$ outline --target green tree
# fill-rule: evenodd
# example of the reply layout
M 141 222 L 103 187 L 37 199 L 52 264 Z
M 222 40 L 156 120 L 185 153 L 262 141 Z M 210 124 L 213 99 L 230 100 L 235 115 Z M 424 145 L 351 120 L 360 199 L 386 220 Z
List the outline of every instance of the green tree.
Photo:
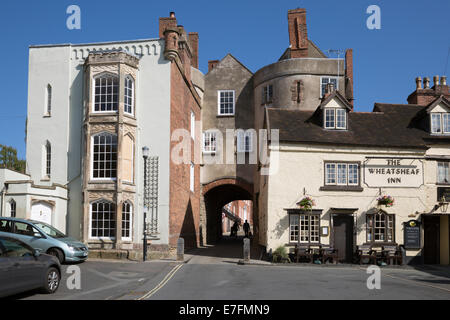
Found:
M 0 168 L 5 168 L 14 170 L 18 172 L 25 173 L 26 165 L 26 164 L 25 160 L 22 160 L 18 159 L 17 154 L 17 150 L 10 146 L 1 145 L 0 143 Z

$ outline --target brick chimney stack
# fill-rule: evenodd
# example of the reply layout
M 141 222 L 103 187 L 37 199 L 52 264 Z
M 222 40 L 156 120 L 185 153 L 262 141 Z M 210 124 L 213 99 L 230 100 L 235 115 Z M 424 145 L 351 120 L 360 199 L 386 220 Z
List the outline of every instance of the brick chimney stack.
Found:
M 352 108 L 354 103 L 353 86 L 353 50 L 348 48 L 345 52 L 345 94 L 346 98 L 352 106 Z
M 298 8 L 299 9 L 288 10 L 288 22 L 289 34 L 290 46 L 291 58 L 301 58 L 308 57 L 308 39 L 307 35 L 306 14 L 306 9 Z
M 170 12 L 170 13 L 169 17 L 165 17 L 159 18 L 159 36 L 160 38 L 164 38 L 164 31 L 167 29 L 171 28 L 176 29 L 177 27 L 177 21 L 174 12 Z
M 450 87 L 447 85 L 446 76 L 433 76 L 434 87 L 430 88 L 430 77 L 423 77 L 423 89 L 422 86 L 422 78 L 418 76 L 415 80 L 416 84 L 416 90 L 408 96 L 407 100 L 409 104 L 416 104 L 426 106 L 442 95 L 443 96 L 448 99 L 450 99 Z
M 191 64 L 193 67 L 198 69 L 198 46 L 199 36 L 197 32 L 189 32 L 188 37 L 189 43 L 191 50 L 192 55 Z
M 208 63 L 208 72 L 210 72 L 219 62 L 219 60 L 209 60 Z

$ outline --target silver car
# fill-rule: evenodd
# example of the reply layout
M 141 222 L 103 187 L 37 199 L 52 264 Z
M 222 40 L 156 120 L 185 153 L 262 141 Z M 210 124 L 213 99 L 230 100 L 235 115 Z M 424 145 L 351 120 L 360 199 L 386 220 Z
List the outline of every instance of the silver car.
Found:
M 4 236 L 20 240 L 31 247 L 40 251 L 57 257 L 60 262 L 75 262 L 84 261 L 87 259 L 89 252 L 87 246 L 81 242 L 78 241 L 67 236 L 52 226 L 42 222 L 37 221 L 3 217 L 4 218 L 0 218 L 0 236 Z

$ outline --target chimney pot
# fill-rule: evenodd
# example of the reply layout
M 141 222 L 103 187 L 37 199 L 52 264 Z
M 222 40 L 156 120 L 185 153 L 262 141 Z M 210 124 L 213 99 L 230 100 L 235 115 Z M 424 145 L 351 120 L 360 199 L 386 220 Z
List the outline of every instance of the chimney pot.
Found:
M 422 79 L 421 77 L 417 77 L 416 80 L 416 90 L 418 89 L 422 89 Z
M 430 87 L 430 78 L 428 77 L 424 77 L 424 82 L 423 80 L 424 85 L 424 89 L 429 89 Z
M 442 86 L 446 86 L 447 84 L 447 80 L 446 82 L 447 78 L 446 76 L 441 76 L 441 84 Z
M 208 61 L 208 72 L 210 72 L 219 62 L 219 60 L 212 60 Z
M 433 82 L 435 87 L 437 87 L 439 84 L 439 76 L 437 75 L 433 77 Z

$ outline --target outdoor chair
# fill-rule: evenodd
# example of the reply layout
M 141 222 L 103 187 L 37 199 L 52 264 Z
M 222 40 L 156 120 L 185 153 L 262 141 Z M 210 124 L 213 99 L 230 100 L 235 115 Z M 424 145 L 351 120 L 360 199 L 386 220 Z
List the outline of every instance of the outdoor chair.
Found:
M 311 258 L 311 263 L 314 263 L 315 260 L 322 260 L 321 252 L 322 246 L 320 245 L 311 245 L 309 246 Z
M 312 257 L 311 252 L 308 246 L 303 246 L 297 245 L 296 244 L 294 253 L 295 255 L 296 263 L 298 263 L 301 258 L 304 258 L 309 260 L 310 263 L 312 261 Z
M 402 264 L 402 253 L 396 245 L 393 245 L 389 246 L 383 246 L 383 257 L 387 264 L 394 264 L 396 263 L 400 265 Z
M 373 264 L 376 264 L 376 251 L 374 251 L 370 245 L 362 245 L 360 246 L 359 247 L 358 252 L 360 264 L 361 265 L 363 261 L 363 259 L 368 259 L 368 263 L 370 264 L 372 260 Z
M 321 254 L 322 259 L 322 263 L 324 264 L 328 261 L 326 260 L 332 260 L 333 264 L 337 264 L 338 260 L 338 250 L 333 248 L 323 248 Z

